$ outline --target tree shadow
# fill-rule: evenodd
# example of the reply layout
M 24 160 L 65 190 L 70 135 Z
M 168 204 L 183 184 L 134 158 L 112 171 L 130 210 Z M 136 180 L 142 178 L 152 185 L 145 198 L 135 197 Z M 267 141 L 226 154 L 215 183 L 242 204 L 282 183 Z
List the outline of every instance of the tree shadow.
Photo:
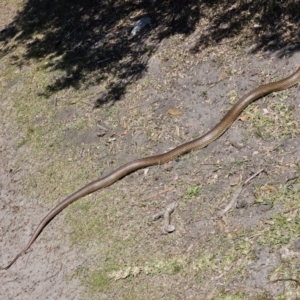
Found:
M 210 19 L 209 25 L 205 32 L 200 35 L 191 49 L 191 53 L 196 52 L 206 47 L 220 43 L 225 39 L 236 37 L 238 41 L 243 42 L 248 39 L 254 41 L 255 45 L 251 50 L 252 53 L 257 53 L 258 51 L 269 52 L 278 51 L 278 57 L 282 57 L 287 54 L 299 50 L 300 40 L 299 19 L 300 21 L 300 2 L 295 0 L 280 1 L 274 0 L 246 1 L 248 0 L 234 1 L 229 0 L 222 2 L 224 9 L 222 10 L 219 9 L 220 1 L 214 1 L 204 0 L 204 2 L 217 12 Z
M 101 1 L 85 0 L 66 1 L 62 0 L 29 0 L 22 10 L 0 35 L 0 40 L 6 44 L 0 52 L 0 56 L 8 54 L 16 47 L 22 44 L 26 47 L 26 53 L 21 57 L 12 57 L 18 64 L 25 64 L 27 60 L 32 59 L 43 60 L 47 58 L 49 70 L 61 70 L 63 74 L 45 89 L 45 95 L 49 96 L 58 91 L 70 87 L 78 88 L 84 86 L 95 85 L 105 81 L 106 85 L 106 90 L 97 101 L 96 106 L 111 100 L 115 101 L 120 99 L 129 83 L 139 78 L 147 66 L 148 59 L 156 48 L 161 39 L 177 33 L 188 34 L 192 32 L 200 17 L 198 1 L 157 1 L 129 1 L 121 0 L 117 1 L 105 0 Z M 151 23 L 135 37 L 131 34 L 135 21 L 144 16 L 151 17 Z M 9 42 L 14 39 L 14 43 Z
M 121 0 L 76 0 L 72 1 L 60 0 L 29 0 L 10 24 L 0 32 L 0 40 L 3 44 L 0 55 L 8 55 L 15 48 L 22 45 L 26 48 L 25 54 L 10 57 L 14 62 L 21 65 L 32 59 L 39 60 L 47 60 L 47 70 L 59 71 L 61 75 L 54 78 L 51 84 L 47 86 L 43 94 L 49 97 L 57 91 L 70 87 L 79 88 L 102 84 L 106 85 L 96 101 L 95 108 L 106 102 L 119 100 L 125 92 L 127 85 L 140 78 L 147 67 L 148 60 L 156 50 L 161 40 L 176 34 L 183 34 L 187 36 L 193 33 L 202 20 L 207 19 L 208 23 L 204 30 L 199 32 L 190 48 L 191 52 L 197 52 L 211 45 L 221 43 L 224 39 L 240 35 L 246 28 L 250 28 L 251 34 L 257 34 L 256 46 L 253 51 L 264 51 L 282 48 L 299 36 L 298 24 L 300 11 L 300 4 L 296 1 L 289 0 L 279 5 L 277 1 L 244 1 L 192 0 L 188 1 L 174 0 L 163 1 L 157 0 L 135 0 L 131 1 Z M 145 16 L 151 18 L 151 23 L 135 37 L 131 34 L 135 21 Z M 289 37 L 285 37 L 288 28 Z M 298 48 L 293 43 L 294 50 Z

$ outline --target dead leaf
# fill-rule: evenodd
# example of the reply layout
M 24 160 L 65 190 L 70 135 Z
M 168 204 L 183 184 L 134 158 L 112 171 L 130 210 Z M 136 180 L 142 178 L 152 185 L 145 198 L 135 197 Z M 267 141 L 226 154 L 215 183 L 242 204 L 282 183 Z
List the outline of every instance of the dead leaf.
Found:
M 263 191 L 276 191 L 276 187 L 269 185 L 264 185 L 266 186 L 262 186 L 261 189 Z
M 242 228 L 240 227 L 238 227 L 234 229 L 233 232 L 235 233 L 239 233 L 240 232 Z
M 239 117 L 239 120 L 243 121 L 243 122 L 248 120 L 249 116 L 247 115 L 243 115 Z
M 221 76 L 221 79 L 224 79 L 226 77 L 226 73 L 223 69 Z
M 217 224 L 219 231 L 223 232 L 225 228 L 223 227 L 225 227 L 222 221 L 218 221 Z
M 182 114 L 179 110 L 175 109 L 170 109 L 169 108 L 168 113 L 175 116 L 177 115 L 181 115 Z
M 236 175 L 237 176 L 232 176 L 229 181 L 230 186 L 234 186 L 240 183 L 241 181 L 241 180 L 240 176 Z

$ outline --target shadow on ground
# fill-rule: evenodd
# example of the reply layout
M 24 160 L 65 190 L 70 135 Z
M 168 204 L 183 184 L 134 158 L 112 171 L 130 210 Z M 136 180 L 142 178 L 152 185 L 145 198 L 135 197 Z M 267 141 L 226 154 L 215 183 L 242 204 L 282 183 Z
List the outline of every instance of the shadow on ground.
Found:
M 267 1 L 265 0 L 259 1 L 234 1 L 203 1 L 211 4 L 212 8 L 214 7 L 217 12 L 213 17 L 209 19 L 209 30 L 200 36 L 194 46 L 191 50 L 196 51 L 204 47 L 211 45 L 216 45 L 222 42 L 225 38 L 236 37 L 240 40 L 254 38 L 256 45 L 252 50 L 253 52 L 264 51 L 277 51 L 280 49 L 285 49 L 281 55 L 283 56 L 288 45 L 293 45 L 287 50 L 291 51 L 299 49 L 300 39 L 299 40 L 300 31 L 298 26 L 300 15 L 300 3 L 297 1 L 275 1 L 277 0 Z M 220 11 L 220 6 L 223 6 L 224 9 Z M 242 31 L 245 34 L 241 35 Z
M 29 59 L 43 60 L 48 57 L 50 70 L 60 70 L 63 74 L 57 78 L 46 88 L 43 95 L 50 96 L 60 90 L 70 87 L 76 88 L 104 84 L 103 90 L 95 102 L 96 108 L 105 102 L 119 100 L 125 92 L 127 85 L 141 77 L 147 66 L 148 60 L 156 49 L 161 40 L 176 34 L 189 35 L 194 32 L 195 36 L 194 42 L 189 46 L 191 51 L 195 53 L 213 44 L 221 43 L 226 38 L 234 36 L 242 36 L 241 40 L 247 39 L 248 35 L 257 35 L 257 45 L 253 51 L 262 50 L 277 50 L 291 43 L 296 47 L 295 43 L 299 42 L 299 31 L 298 22 L 300 14 L 300 5 L 298 1 L 287 1 L 283 3 L 276 1 L 221 1 L 201 0 L 182 1 L 178 0 L 170 1 L 110 1 L 81 1 L 29 0 L 11 23 L 0 31 L 0 41 L 5 43 L 0 51 L 0 55 L 9 55 L 13 48 L 23 45 L 26 51 L 18 56 L 11 57 L 13 63 L 22 65 L 28 63 Z M 151 23 L 135 37 L 131 33 L 136 21 L 143 17 L 151 17 Z M 203 31 L 195 32 L 200 21 L 208 24 Z

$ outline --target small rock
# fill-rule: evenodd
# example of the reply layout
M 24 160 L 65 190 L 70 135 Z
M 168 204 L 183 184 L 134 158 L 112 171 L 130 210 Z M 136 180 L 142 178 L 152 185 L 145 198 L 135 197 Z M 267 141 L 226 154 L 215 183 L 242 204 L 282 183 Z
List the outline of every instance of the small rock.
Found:
M 170 172 L 173 168 L 173 166 L 171 162 L 164 165 L 164 170 Z
M 131 32 L 132 35 L 134 36 L 138 34 L 141 30 L 142 29 L 147 25 L 151 23 L 151 19 L 148 17 L 144 17 L 142 18 L 136 22 L 136 23 L 132 31 Z

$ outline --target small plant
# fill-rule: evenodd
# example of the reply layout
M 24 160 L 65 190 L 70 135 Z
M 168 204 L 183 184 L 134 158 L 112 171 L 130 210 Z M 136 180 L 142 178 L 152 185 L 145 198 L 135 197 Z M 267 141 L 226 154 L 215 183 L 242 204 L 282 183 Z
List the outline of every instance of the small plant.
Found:
M 150 79 L 149 78 L 145 78 L 143 82 L 144 87 L 145 86 L 149 86 L 150 82 Z
M 201 185 L 197 185 L 197 186 L 189 188 L 186 195 L 185 194 L 185 198 L 189 198 L 194 196 L 200 191 L 201 187 Z

